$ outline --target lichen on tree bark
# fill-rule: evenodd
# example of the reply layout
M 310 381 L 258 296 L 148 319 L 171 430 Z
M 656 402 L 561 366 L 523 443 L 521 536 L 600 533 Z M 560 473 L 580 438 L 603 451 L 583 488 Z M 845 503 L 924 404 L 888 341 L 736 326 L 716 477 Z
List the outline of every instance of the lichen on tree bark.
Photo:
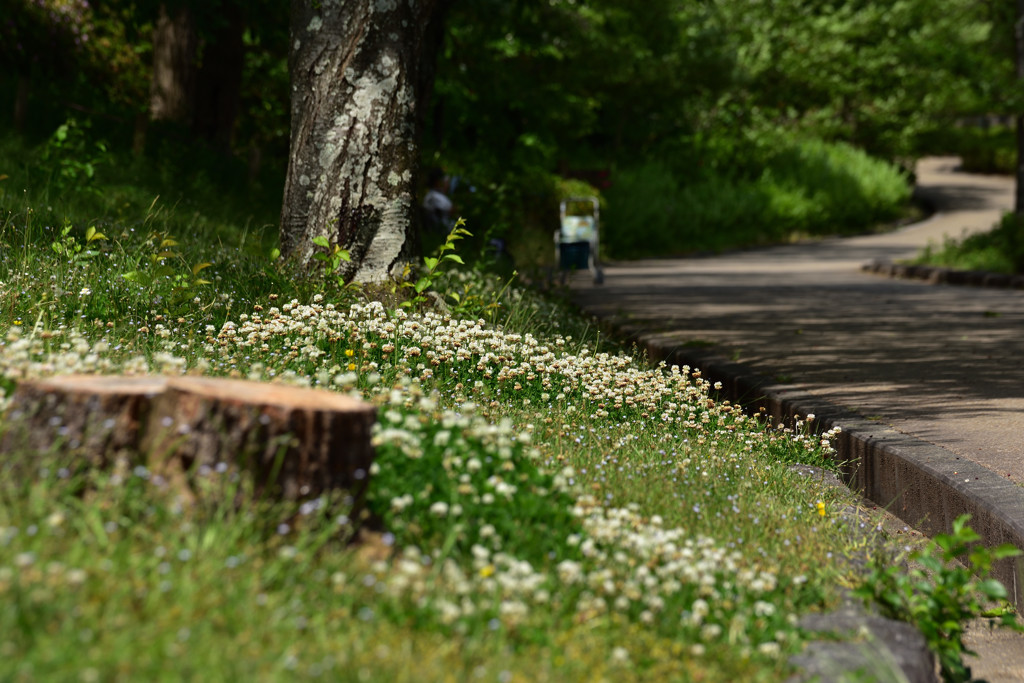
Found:
M 415 177 L 421 107 L 429 92 L 444 0 L 326 0 L 319 2 L 292 0 L 290 68 L 292 87 L 290 163 L 285 187 L 281 226 L 282 253 L 307 265 L 311 260 L 314 238 L 322 236 L 350 251 L 352 261 L 342 266 L 344 279 L 368 282 L 383 281 L 414 254 Z

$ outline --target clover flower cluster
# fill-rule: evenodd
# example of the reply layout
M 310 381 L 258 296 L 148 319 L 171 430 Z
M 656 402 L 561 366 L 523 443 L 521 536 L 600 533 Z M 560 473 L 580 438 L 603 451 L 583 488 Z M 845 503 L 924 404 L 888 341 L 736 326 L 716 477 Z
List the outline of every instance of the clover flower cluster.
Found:
M 629 466 L 639 473 L 648 467 L 679 481 L 681 496 L 691 492 L 690 481 L 727 481 L 758 473 L 751 451 L 777 443 L 800 453 L 828 453 L 834 432 L 811 438 L 804 422 L 793 429 L 769 429 L 734 406 L 711 398 L 712 386 L 690 367 L 642 367 L 629 356 L 592 352 L 567 337 L 509 333 L 484 321 L 387 310 L 377 302 L 338 307 L 317 296 L 310 304 L 271 301 L 218 327 L 154 324 L 150 331 L 156 351 L 145 357 L 131 353 L 102 337 L 64 328 L 45 334 L 12 328 L 0 348 L 0 376 L 9 381 L 68 372 L 145 372 L 227 374 L 357 392 L 381 406 L 374 441 L 378 451 L 368 503 L 384 519 L 398 549 L 392 562 L 375 564 L 370 573 L 387 591 L 433 612 L 440 622 L 456 625 L 485 617 L 512 628 L 535 618 L 538 605 L 583 620 L 620 615 L 673 633 L 688 632 L 696 644 L 727 639 L 766 655 L 779 654 L 792 628 L 791 592 L 803 579 L 784 579 L 762 566 L 763 559 L 728 542 L 641 516 L 636 509 L 585 493 L 579 483 L 584 471 L 571 467 L 553 443 L 568 438 L 604 454 L 587 476 L 600 485 L 600 469 L 624 466 L 607 452 L 631 442 L 639 431 L 676 447 Z M 339 576 L 336 585 L 344 587 L 351 577 Z M 732 510 L 745 514 L 737 498 Z
M 62 326 L 54 330 L 25 333 L 20 325 L 14 325 L 7 332 L 4 341 L 0 341 L 0 378 L 8 382 L 67 374 L 146 374 L 168 364 L 180 367 L 183 359 L 165 354 L 159 354 L 151 361 L 140 354 L 129 354 L 118 344 L 113 345 L 105 339 L 91 340 L 79 330 Z M 5 409 L 8 398 L 0 387 L 0 410 Z
M 424 553 L 417 544 L 403 545 L 392 562 L 377 561 L 363 577 L 335 575 L 337 589 L 351 582 L 379 586 L 392 597 L 415 604 L 420 613 L 432 612 L 439 622 L 462 630 L 478 619 L 514 630 L 553 612 L 567 616 L 575 623 L 619 617 L 634 620 L 673 636 L 687 635 L 694 654 L 702 654 L 705 646 L 727 639 L 748 654 L 754 649 L 764 656 L 778 656 L 790 639 L 796 616 L 776 606 L 785 602 L 777 575 L 748 561 L 738 552 L 724 549 L 716 540 L 679 528 L 666 528 L 660 518 L 643 519 L 634 507 L 610 508 L 585 495 L 572 507 L 581 530 L 564 538 L 575 559 L 537 563 L 482 543 L 472 544 L 469 564 L 436 553 Z M 798 586 L 804 577 L 797 577 L 788 583 Z

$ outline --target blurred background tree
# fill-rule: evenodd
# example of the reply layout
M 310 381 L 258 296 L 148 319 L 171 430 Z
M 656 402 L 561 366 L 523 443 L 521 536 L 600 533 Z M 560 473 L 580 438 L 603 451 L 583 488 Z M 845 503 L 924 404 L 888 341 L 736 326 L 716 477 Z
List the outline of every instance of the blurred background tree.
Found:
M 602 236 L 610 256 L 679 253 L 788 239 L 794 235 L 858 230 L 898 216 L 908 196 L 906 175 L 917 155 L 938 152 L 962 153 L 968 162 L 1015 167 L 1012 120 L 1024 107 L 1015 69 L 1015 8 L 1009 4 L 966 0 L 654 0 L 641 4 L 620 0 L 455 0 L 447 17 L 433 92 L 423 104 L 422 165 L 440 166 L 459 178 L 453 194 L 483 248 L 490 237 L 504 237 L 521 264 L 550 261 L 558 201 L 565 193 L 598 193 L 606 203 Z M 92 121 L 89 134 L 109 140 L 113 155 L 133 150 L 168 168 L 164 180 L 187 176 L 192 191 L 206 185 L 249 188 L 270 214 L 279 213 L 289 137 L 288 10 L 286 2 L 228 0 L 5 0 L 0 23 L 0 124 L 39 144 L 70 116 Z M 201 159 L 209 171 L 186 174 Z

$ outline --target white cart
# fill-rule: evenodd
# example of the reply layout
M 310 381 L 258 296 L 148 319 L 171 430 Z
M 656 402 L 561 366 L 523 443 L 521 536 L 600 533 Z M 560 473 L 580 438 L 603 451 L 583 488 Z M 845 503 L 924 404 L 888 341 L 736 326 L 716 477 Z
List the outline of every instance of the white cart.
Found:
M 603 284 L 603 273 L 599 264 L 599 200 L 595 197 L 570 197 L 560 202 L 560 228 L 555 234 L 556 262 L 564 280 L 572 271 L 587 269 L 592 273 L 595 284 Z

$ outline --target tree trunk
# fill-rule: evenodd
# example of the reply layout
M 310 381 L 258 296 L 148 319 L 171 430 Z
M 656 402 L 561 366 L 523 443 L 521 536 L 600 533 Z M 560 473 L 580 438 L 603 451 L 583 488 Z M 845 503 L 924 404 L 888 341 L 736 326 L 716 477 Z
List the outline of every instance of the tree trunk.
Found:
M 429 96 L 443 16 L 449 0 L 343 0 L 333 1 L 292 0 L 289 66 L 292 84 L 290 158 L 282 208 L 281 243 L 282 253 L 308 265 L 314 250 L 312 240 L 320 235 L 350 251 L 352 262 L 342 266 L 344 279 L 371 282 L 383 281 L 414 254 L 415 182 L 421 114 Z
M 144 112 L 138 112 L 135 117 L 133 128 L 132 151 L 134 156 L 139 157 L 143 156 L 145 152 L 149 120 L 149 116 Z
M 210 142 L 223 153 L 230 154 L 234 136 L 235 124 L 240 107 L 245 50 L 243 37 L 245 26 L 245 16 L 241 6 L 227 3 L 222 6 L 210 40 L 204 42 L 201 63 L 198 68 L 194 96 L 193 131 Z
M 173 15 L 168 14 L 167 7 L 161 3 L 153 37 L 153 65 L 150 98 L 150 113 L 152 120 L 189 123 L 192 109 L 196 50 L 197 45 L 195 28 L 189 6 L 182 4 Z
M 141 448 L 150 460 L 151 468 L 190 471 L 203 465 L 213 468 L 220 462 L 240 467 L 252 473 L 259 493 L 272 492 L 288 501 L 310 498 L 335 489 L 344 489 L 361 502 L 374 456 L 370 435 L 377 411 L 372 405 L 337 393 L 276 384 L 212 378 L 187 377 L 169 379 L 165 391 L 154 398 Z

